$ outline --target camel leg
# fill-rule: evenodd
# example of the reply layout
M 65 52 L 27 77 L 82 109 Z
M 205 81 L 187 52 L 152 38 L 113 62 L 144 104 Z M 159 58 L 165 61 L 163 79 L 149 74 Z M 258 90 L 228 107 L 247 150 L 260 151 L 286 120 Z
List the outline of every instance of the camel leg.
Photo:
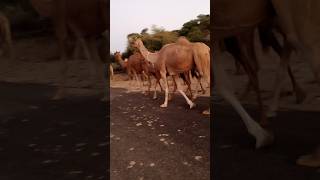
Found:
M 294 93 L 295 91 L 296 99 L 296 103 L 299 104 L 303 102 L 306 97 L 306 94 L 300 86 L 295 79 L 295 78 L 291 69 L 290 65 L 288 63 L 288 68 L 287 70 L 291 81 L 293 88 Z
M 184 82 L 187 86 L 186 92 L 189 92 L 189 98 L 192 99 L 193 99 L 193 95 L 191 87 L 192 82 L 191 84 L 191 80 L 192 78 L 191 76 L 191 72 L 189 71 L 187 72 L 186 72 L 183 74 L 185 78 L 185 81 Z
M 174 87 L 173 91 L 170 93 L 169 91 L 168 100 L 171 101 L 172 100 L 175 92 L 176 92 L 177 88 L 177 84 L 174 78 L 171 76 L 172 78 L 173 83 Z
M 94 60 L 93 59 L 93 54 L 91 53 L 96 53 L 93 51 L 98 51 L 93 49 L 97 49 L 95 44 L 93 48 L 91 44 L 92 42 L 90 41 L 94 41 L 93 39 L 88 41 L 88 42 L 84 39 L 81 33 L 78 28 L 74 25 L 73 24 L 69 24 L 69 26 L 70 28 L 77 38 L 75 51 L 79 51 L 76 49 L 79 49 L 81 45 L 86 58 L 90 61 Z M 90 63 L 89 72 L 90 70 L 90 75 L 89 86 L 93 87 L 95 83 L 95 78 L 94 74 L 98 73 L 100 73 L 96 71 L 96 65 L 95 67 L 96 62 L 92 62 L 94 63 Z M 79 55 L 78 52 L 74 52 L 74 57 Z
M 63 39 L 59 39 L 59 43 L 60 55 L 60 60 L 59 65 L 60 63 L 59 83 L 60 83 L 57 91 L 53 97 L 50 99 L 55 100 L 59 100 L 63 98 L 64 98 L 65 94 L 65 87 L 66 79 L 66 75 L 68 68 L 67 61 L 66 63 L 67 58 L 66 54 L 65 43 Z
M 160 79 L 157 79 L 157 84 L 159 84 L 161 91 L 162 93 L 164 91 L 162 86 L 160 82 Z
M 320 61 L 319 57 L 320 59 L 320 54 L 319 50 L 320 50 L 318 47 L 319 45 L 316 47 L 312 46 L 312 51 L 310 55 L 308 55 L 312 57 L 308 58 L 310 60 L 310 64 L 316 81 L 318 82 L 318 85 L 320 85 Z
M 155 79 L 155 83 L 154 90 L 153 99 L 157 99 L 157 87 L 159 81 L 159 85 L 160 84 L 159 80 Z M 160 86 L 161 88 L 161 85 Z
M 250 84 L 251 84 L 256 93 L 257 97 L 257 101 L 259 106 L 261 118 L 260 119 L 260 123 L 264 125 L 267 125 L 267 120 L 263 105 L 263 101 L 262 101 L 259 83 L 258 75 L 258 71 L 259 69 L 257 59 L 254 52 L 254 43 L 253 41 L 254 33 L 255 32 L 251 31 L 250 32 L 243 34 L 236 38 L 239 40 L 239 45 L 243 64 L 249 78 L 249 83 L 248 87 L 250 87 Z
M 216 49 L 213 53 L 213 71 L 215 79 L 215 85 L 219 94 L 227 101 L 229 102 L 238 113 L 241 117 L 241 118 L 245 125 L 249 134 L 250 134 L 255 137 L 256 141 L 256 148 L 259 148 L 267 145 L 272 143 L 274 137 L 270 134 L 260 126 L 257 122 L 253 120 L 250 116 L 245 110 L 239 101 L 236 97 L 231 83 L 224 69 L 222 60 L 219 57 L 219 51 L 220 50 Z M 214 47 L 218 47 L 216 43 L 215 43 Z
M 142 92 L 142 94 L 145 94 L 145 91 L 143 86 L 142 77 L 139 78 L 139 77 L 136 71 L 134 70 L 133 72 L 136 79 L 136 81 L 138 84 L 139 88 Z
M 111 80 L 113 80 L 114 74 L 113 68 L 111 64 L 109 66 L 110 76 Z
M 147 94 L 150 94 L 150 91 L 152 84 L 150 75 L 147 76 L 148 84 L 148 90 Z M 157 86 L 157 83 L 156 84 Z
M 5 38 L 6 46 L 6 52 L 7 52 L 10 59 L 14 59 L 13 47 L 12 42 L 10 25 L 9 25 L 7 30 L 5 31 L 7 31 L 5 36 L 6 40 Z
M 76 42 L 73 54 L 73 59 L 78 59 L 79 57 L 81 46 L 82 43 L 81 43 L 79 39 L 77 39 Z
M 159 106 L 162 107 L 167 107 L 168 105 L 169 88 L 167 80 L 166 72 L 160 72 L 162 78 L 165 85 L 165 99 L 163 104 Z
M 195 104 L 187 97 L 182 88 L 183 82 L 180 78 L 178 78 L 176 79 L 177 85 L 177 89 L 179 93 L 183 96 L 189 105 L 189 106 L 191 110 L 194 106 L 195 108 Z M 173 78 L 174 79 L 178 76 L 176 75 L 172 76 Z M 189 84 L 187 81 L 185 82 Z
M 100 81 L 102 83 L 102 87 L 104 95 L 104 97 L 100 100 L 104 101 L 107 100 L 107 85 L 106 78 L 104 76 L 104 66 L 102 61 L 99 55 L 95 40 L 91 40 L 89 44 L 89 49 L 92 55 L 92 59 L 95 69 L 96 74 L 95 74 L 98 81 Z
M 197 79 L 201 89 L 203 95 L 204 94 L 206 93 L 206 91 L 203 86 L 201 80 L 202 79 Z

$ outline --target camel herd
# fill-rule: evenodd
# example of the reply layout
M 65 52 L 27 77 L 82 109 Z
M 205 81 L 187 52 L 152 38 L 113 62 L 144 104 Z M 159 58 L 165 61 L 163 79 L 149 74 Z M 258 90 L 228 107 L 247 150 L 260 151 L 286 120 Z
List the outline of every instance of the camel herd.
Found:
M 138 83 L 141 90 L 144 94 L 144 90 L 142 86 L 142 79 L 138 77 L 146 77 L 148 81 L 148 92 L 150 92 L 151 82 L 151 77 L 154 77 L 155 81 L 154 92 L 153 98 L 157 99 L 157 86 L 159 85 L 162 91 L 161 79 L 162 80 L 165 93 L 164 103 L 159 106 L 165 109 L 168 105 L 169 97 L 169 93 L 168 76 L 172 78 L 174 84 L 174 88 L 173 92 L 177 91 L 184 97 L 190 108 L 196 107 L 193 101 L 197 95 L 192 95 L 192 88 L 191 83 L 194 76 L 198 82 L 195 92 L 197 93 L 200 87 L 201 87 L 204 92 L 203 84 L 210 88 L 210 48 L 203 43 L 198 42 L 194 43 L 190 42 L 184 37 L 179 37 L 176 42 L 164 45 L 158 52 L 151 52 L 144 46 L 143 41 L 139 38 L 129 38 L 132 47 L 138 49 L 128 59 L 127 61 L 124 61 L 121 56 L 120 52 L 114 52 L 115 59 L 120 63 L 121 67 L 126 69 L 129 76 L 134 77 Z M 186 94 L 183 88 L 184 82 L 187 86 L 187 90 L 189 93 L 189 98 Z M 208 114 L 210 111 L 204 111 Z
M 318 11 L 320 4 L 319 0 L 215 0 L 213 3 L 214 9 L 212 30 L 214 50 L 210 53 L 210 48 L 202 43 L 193 43 L 180 36 L 176 42 L 164 46 L 157 52 L 150 52 L 144 45 L 142 40 L 138 38 L 130 38 L 129 43 L 138 50 L 127 60 L 123 60 L 119 52 L 115 52 L 115 57 L 131 78 L 135 78 L 144 93 L 141 76 L 149 81 L 148 92 L 150 92 L 151 84 L 151 77 L 155 78 L 154 93 L 153 98 L 157 98 L 157 85 L 165 91 L 164 102 L 159 106 L 163 108 L 168 107 L 169 95 L 168 77 L 171 77 L 174 83 L 174 91 L 178 91 L 185 99 L 191 109 L 195 106 L 194 100 L 196 96 L 192 96 L 191 80 L 194 76 L 197 80 L 196 94 L 200 88 L 210 87 L 210 69 L 214 78 L 214 87 L 219 94 L 234 107 L 243 121 L 249 133 L 256 138 L 256 149 L 272 143 L 273 135 L 265 129 L 269 123 L 267 117 L 275 116 L 278 108 L 280 94 L 286 74 L 290 76 L 298 103 L 302 102 L 306 95 L 302 88 L 296 80 L 290 66 L 290 57 L 293 52 L 297 52 L 303 59 L 308 61 L 316 80 L 320 84 L 320 32 L 320 17 Z M 77 46 L 82 48 L 87 58 L 92 60 L 91 73 L 99 77 L 105 88 L 104 67 L 97 49 L 97 39 L 107 32 L 109 21 L 106 8 L 110 4 L 105 0 L 29 0 L 40 15 L 53 19 L 56 37 L 59 45 L 61 62 L 60 87 L 52 99 L 62 99 L 65 95 L 65 86 L 67 66 L 66 62 L 67 58 L 66 47 L 67 40 L 72 39 L 76 40 Z M 279 68 L 277 72 L 274 92 L 272 102 L 266 111 L 261 96 L 258 73 L 260 67 L 254 44 L 255 30 L 258 30 L 263 47 L 272 47 L 281 59 Z M 261 116 L 260 121 L 256 121 L 249 115 L 235 95 L 232 85 L 225 70 L 222 55 L 223 51 L 228 51 L 243 68 L 248 76 L 249 80 L 246 91 L 254 90 L 256 94 Z M 0 43 L 3 42 L 7 54 L 12 55 L 12 46 L 9 21 L 4 15 L 0 14 Z M 317 153 L 301 157 L 298 161 L 299 164 L 310 166 L 320 166 L 320 148 L 318 148 Z M 183 83 L 187 84 L 190 95 L 188 97 L 183 88 Z M 110 76 L 113 77 L 113 69 L 110 65 Z M 282 40 L 277 39 L 276 34 L 281 35 Z M 214 63 L 210 65 L 210 54 Z M 205 112 L 210 113 L 210 109 Z

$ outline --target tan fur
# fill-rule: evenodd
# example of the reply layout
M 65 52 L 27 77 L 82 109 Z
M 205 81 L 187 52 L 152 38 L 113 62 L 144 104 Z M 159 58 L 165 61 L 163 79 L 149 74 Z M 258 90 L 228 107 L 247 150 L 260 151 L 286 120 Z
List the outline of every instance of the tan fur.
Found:
M 180 81 L 177 84 L 177 89 L 185 98 L 191 109 L 195 105 L 185 94 L 181 88 L 182 85 L 178 76 L 181 73 L 189 72 L 194 66 L 194 57 L 193 48 L 188 40 L 184 37 L 179 37 L 176 43 L 169 44 L 161 48 L 160 52 L 154 53 L 150 53 L 144 46 L 141 40 L 137 39 L 133 42 L 133 46 L 138 48 L 143 56 L 149 61 L 154 64 L 159 71 L 162 79 L 163 79 L 165 86 L 165 100 L 161 107 L 167 107 L 168 101 L 169 90 L 167 80 L 167 73 L 172 77 L 174 81 Z
M 141 89 L 144 92 L 141 82 L 142 81 L 142 77 L 147 71 L 148 73 L 148 68 L 145 64 L 144 58 L 140 53 L 136 52 L 127 59 L 129 60 L 125 61 L 123 60 L 121 55 L 120 52 L 115 52 L 114 54 L 116 61 L 118 61 L 122 68 L 125 69 L 126 69 L 127 73 L 130 78 L 135 77 L 139 84 Z M 149 85 L 150 83 L 150 76 L 147 76 L 147 80 L 149 81 Z M 138 78 L 138 76 L 139 74 L 140 78 Z M 148 86 L 150 87 L 150 85 Z

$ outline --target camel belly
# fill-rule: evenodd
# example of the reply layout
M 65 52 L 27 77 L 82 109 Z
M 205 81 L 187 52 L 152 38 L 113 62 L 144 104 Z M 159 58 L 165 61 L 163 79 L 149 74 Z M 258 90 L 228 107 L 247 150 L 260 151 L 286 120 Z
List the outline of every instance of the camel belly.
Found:
M 225 30 L 238 28 L 241 27 L 247 27 L 252 26 L 257 24 L 267 17 L 268 5 L 268 1 L 266 0 L 214 0 L 213 3 L 214 10 L 213 11 L 213 19 L 214 29 L 221 29 Z

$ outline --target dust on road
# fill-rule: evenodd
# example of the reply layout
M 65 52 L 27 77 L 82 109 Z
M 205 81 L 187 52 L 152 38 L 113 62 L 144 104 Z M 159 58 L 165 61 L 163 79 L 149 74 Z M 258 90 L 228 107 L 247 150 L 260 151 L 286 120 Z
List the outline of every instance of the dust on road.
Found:
M 173 100 L 169 102 L 168 108 L 159 108 L 163 98 L 164 94 L 160 92 L 158 100 L 152 100 L 152 95 L 146 96 L 139 92 L 134 92 L 135 89 L 111 88 L 110 94 L 111 98 L 110 102 L 111 106 L 111 166 L 110 172 L 112 180 L 136 179 L 151 180 L 199 180 L 206 180 L 210 178 L 210 118 L 201 114 L 202 111 L 208 108 L 209 102 L 209 97 L 199 97 L 196 101 L 197 107 L 190 110 L 184 99 L 179 94 L 175 94 Z M 126 84 L 122 80 L 122 85 Z M 121 84 L 118 80 L 117 85 Z

